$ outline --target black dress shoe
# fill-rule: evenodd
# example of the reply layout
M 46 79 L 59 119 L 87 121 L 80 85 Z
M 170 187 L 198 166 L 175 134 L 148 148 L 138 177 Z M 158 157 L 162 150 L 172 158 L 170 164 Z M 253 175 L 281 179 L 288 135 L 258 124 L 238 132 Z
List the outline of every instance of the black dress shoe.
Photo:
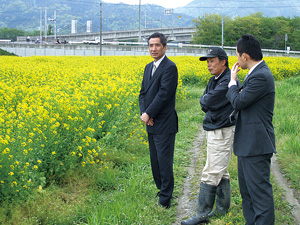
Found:
M 171 203 L 170 205 L 163 205 L 159 203 L 157 204 L 156 205 L 157 208 L 158 206 L 163 208 L 168 209 L 171 207 Z

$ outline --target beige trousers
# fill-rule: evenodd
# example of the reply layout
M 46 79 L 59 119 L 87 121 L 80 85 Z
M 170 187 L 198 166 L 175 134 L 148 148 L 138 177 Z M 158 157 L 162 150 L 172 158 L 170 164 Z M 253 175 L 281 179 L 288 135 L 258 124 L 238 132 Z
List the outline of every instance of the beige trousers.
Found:
M 221 179 L 229 179 L 229 173 L 227 170 L 231 157 L 232 153 L 232 149 L 235 127 L 236 126 L 230 126 L 232 127 L 227 127 L 211 131 L 207 131 L 207 158 L 205 166 L 202 172 L 201 182 L 211 185 L 217 186 L 220 183 Z

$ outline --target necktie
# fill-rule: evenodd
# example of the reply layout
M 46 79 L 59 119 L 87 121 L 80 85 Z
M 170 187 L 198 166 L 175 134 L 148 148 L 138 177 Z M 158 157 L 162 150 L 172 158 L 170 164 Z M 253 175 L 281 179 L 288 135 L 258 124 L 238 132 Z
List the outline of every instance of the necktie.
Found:
M 156 70 L 156 65 L 153 64 L 153 68 L 151 76 L 152 77 Z

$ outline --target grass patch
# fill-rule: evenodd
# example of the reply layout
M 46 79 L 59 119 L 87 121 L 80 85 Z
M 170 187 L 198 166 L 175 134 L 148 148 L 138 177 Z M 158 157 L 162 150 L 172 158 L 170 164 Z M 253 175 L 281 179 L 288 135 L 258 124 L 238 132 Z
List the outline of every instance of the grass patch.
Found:
M 300 100 L 299 101 L 300 91 L 300 76 L 295 78 L 291 78 L 283 80 L 285 81 L 276 82 L 276 100 L 274 116 L 274 120 L 276 139 L 277 155 L 278 161 L 283 172 L 285 176 L 290 182 L 292 187 L 300 191 L 300 181 L 298 176 L 300 168 L 300 141 L 299 137 L 300 131 L 300 110 L 299 106 Z
M 8 52 L 0 48 L 0 56 L 18 56 L 16 54 Z

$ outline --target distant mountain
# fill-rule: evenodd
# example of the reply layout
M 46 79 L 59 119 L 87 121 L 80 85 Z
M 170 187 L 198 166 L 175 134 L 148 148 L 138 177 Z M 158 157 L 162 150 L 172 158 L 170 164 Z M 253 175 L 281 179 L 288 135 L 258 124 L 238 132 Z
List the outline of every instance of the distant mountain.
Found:
M 48 20 L 54 18 L 54 12 L 56 9 L 58 34 L 65 34 L 71 32 L 71 20 L 77 20 L 78 33 L 82 33 L 86 31 L 86 25 L 88 20 L 92 21 L 92 32 L 98 32 L 100 29 L 100 7 L 99 0 L 20 0 L 8 1 L 0 0 L 0 27 L 18 28 L 27 31 L 39 30 L 40 22 L 40 17 L 42 14 L 42 27 L 44 26 L 45 16 L 45 8 L 47 8 L 47 21 L 48 24 L 54 25 L 54 22 Z M 117 4 L 111 4 L 103 2 L 102 5 L 102 25 L 103 31 L 139 29 L 139 5 L 129 5 L 121 3 Z M 177 27 L 193 26 L 192 17 L 186 15 L 180 16 L 179 14 L 165 15 L 165 8 L 155 5 L 146 4 L 141 7 L 141 28 L 170 27 L 174 26 Z
M 55 22 L 48 20 L 54 18 L 54 12 L 56 9 L 57 21 L 57 28 L 58 34 L 67 34 L 71 32 L 71 20 L 77 20 L 77 29 L 78 33 L 82 33 L 86 32 L 87 22 L 88 20 L 92 21 L 92 32 L 98 32 L 100 29 L 100 7 L 99 0 L 20 0 L 8 1 L 0 0 L 0 28 L 6 27 L 21 29 L 27 31 L 39 30 L 40 22 L 40 16 L 42 16 L 42 27 L 44 27 L 45 15 L 45 7 L 47 10 L 47 23 L 53 26 Z M 146 28 L 165 27 L 177 27 L 194 26 L 192 20 L 206 13 L 214 13 L 232 17 L 248 15 L 260 11 L 264 16 L 273 17 L 277 16 L 292 17 L 300 15 L 300 0 L 237 0 L 196 0 L 183 7 L 174 9 L 174 14 L 166 15 L 164 7 L 150 4 L 142 5 L 141 10 L 141 23 L 142 29 Z M 128 30 L 139 29 L 139 6 L 137 0 L 137 5 L 129 5 L 122 3 L 115 4 L 105 3 L 105 0 L 102 4 L 102 24 L 103 31 L 124 30 Z
M 174 9 L 176 13 L 186 14 L 193 17 L 197 18 L 206 14 L 206 13 L 211 14 L 211 13 L 220 14 L 224 16 L 234 17 L 239 16 L 241 17 L 252 14 L 256 12 L 262 12 L 264 17 L 275 17 L 282 16 L 291 18 L 296 16 L 300 16 L 300 0 L 224 0 L 196 0 L 183 7 Z

